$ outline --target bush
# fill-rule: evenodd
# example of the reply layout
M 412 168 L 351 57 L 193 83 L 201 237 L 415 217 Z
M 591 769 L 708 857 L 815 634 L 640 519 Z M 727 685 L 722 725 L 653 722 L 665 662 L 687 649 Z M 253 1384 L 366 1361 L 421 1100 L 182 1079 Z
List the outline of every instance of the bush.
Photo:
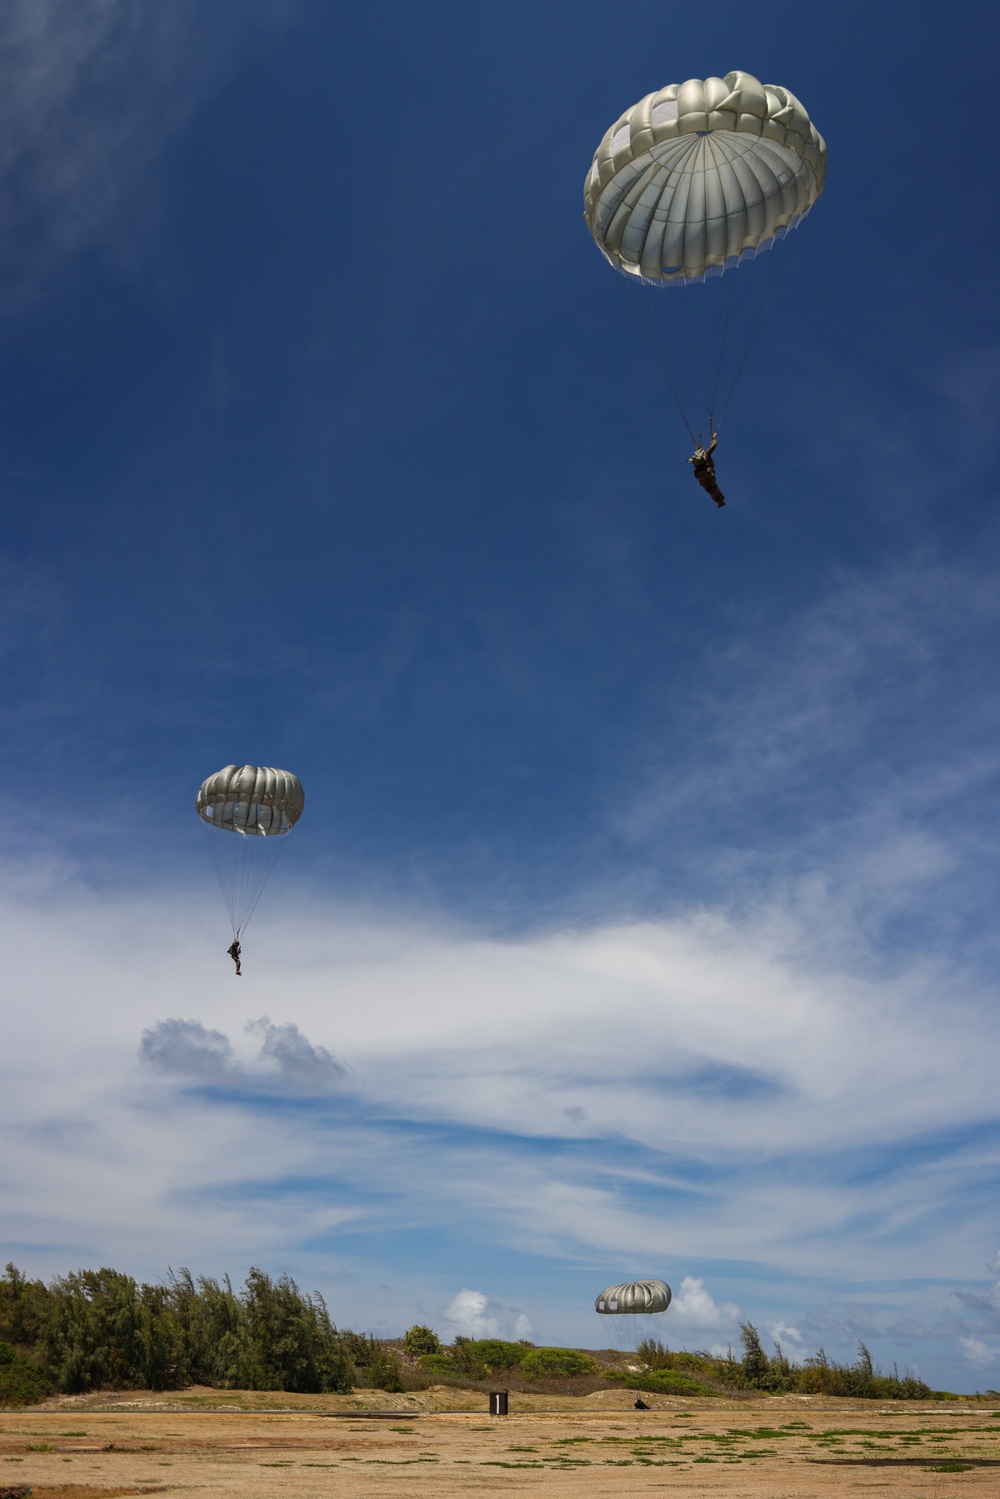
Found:
M 717 1390 L 688 1373 L 675 1369 L 662 1368 L 639 1374 L 618 1370 L 608 1371 L 604 1377 L 627 1388 L 662 1394 L 707 1396 L 719 1394 Z
M 575 1349 L 540 1347 L 528 1351 L 520 1361 L 520 1372 L 527 1379 L 540 1379 L 588 1374 L 597 1370 L 597 1363 L 587 1354 Z
M 519 1364 L 530 1350 L 520 1343 L 508 1342 L 497 1339 L 484 1339 L 477 1342 L 476 1349 L 490 1372 L 511 1368 Z
M 523 1344 L 494 1339 L 469 1340 L 457 1338 L 454 1345 L 453 1358 L 462 1370 L 477 1378 L 514 1367 L 520 1363 L 528 1350 Z
M 367 1387 L 393 1393 L 401 1393 L 404 1387 L 398 1358 L 382 1343 L 373 1337 L 366 1339 L 366 1351 L 363 1363 L 358 1370 L 359 1382 Z
M 443 1353 L 432 1353 L 420 1356 L 419 1361 L 420 1367 L 432 1373 L 450 1376 L 455 1376 L 461 1372 L 453 1359 Z
M 432 1355 L 438 1353 L 441 1347 L 440 1341 L 432 1329 L 418 1324 L 411 1327 L 404 1335 L 404 1345 L 407 1353 L 415 1357 L 423 1355 Z

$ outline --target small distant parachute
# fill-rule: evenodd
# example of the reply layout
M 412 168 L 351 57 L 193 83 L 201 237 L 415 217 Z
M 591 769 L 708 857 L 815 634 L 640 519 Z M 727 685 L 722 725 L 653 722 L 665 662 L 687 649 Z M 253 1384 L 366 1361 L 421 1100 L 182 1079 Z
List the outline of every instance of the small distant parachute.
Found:
M 736 270 L 770 248 L 803 220 L 822 192 L 826 173 L 827 146 L 797 97 L 781 85 L 763 84 L 749 72 L 733 71 L 726 75 L 665 85 L 633 105 L 608 129 L 595 154 L 584 189 L 585 219 L 603 256 L 635 286 L 663 293 L 653 318 L 646 297 L 635 305 L 662 363 L 663 373 L 692 437 L 711 434 L 721 422 L 768 304 L 769 276 L 761 280 L 753 267 Z
M 672 1297 L 670 1287 L 661 1279 L 647 1279 L 609 1286 L 596 1298 L 595 1309 L 601 1318 L 603 1327 L 610 1332 L 615 1346 L 622 1351 L 634 1351 L 641 1343 L 654 1339 L 662 1341 L 662 1319 L 670 1304 Z
M 304 809 L 304 792 L 298 777 L 284 770 L 260 766 L 230 764 L 206 779 L 197 792 L 196 809 L 204 827 L 236 941 L 249 921 L 291 831 Z

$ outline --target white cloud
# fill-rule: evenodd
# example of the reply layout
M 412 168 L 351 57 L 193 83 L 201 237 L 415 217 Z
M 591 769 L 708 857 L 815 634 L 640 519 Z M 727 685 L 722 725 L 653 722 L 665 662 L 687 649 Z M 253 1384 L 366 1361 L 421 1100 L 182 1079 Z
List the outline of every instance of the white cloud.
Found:
M 1000 1347 L 989 1345 L 979 1337 L 973 1336 L 965 1336 L 958 1340 L 965 1353 L 966 1358 L 976 1367 L 985 1368 L 1000 1362 Z
M 731 1302 L 717 1303 L 707 1289 L 703 1279 L 685 1275 L 672 1301 L 669 1314 L 671 1327 L 675 1325 L 686 1336 L 732 1330 L 738 1326 L 741 1316 L 740 1308 Z
M 168 1019 L 160 1022 L 143 1032 L 140 1044 L 140 1057 L 157 1071 L 182 1077 L 210 1081 L 220 1081 L 230 1076 L 234 1069 L 233 1050 L 228 1038 L 218 1031 L 210 1030 L 195 1020 Z
M 294 1023 L 274 1025 L 267 1016 L 244 1025 L 246 1033 L 262 1038 L 258 1056 L 250 1066 L 239 1063 L 230 1040 L 220 1032 L 208 1029 L 198 1021 L 174 1019 L 162 1020 L 143 1032 L 139 1049 L 140 1059 L 162 1074 L 231 1088 L 273 1086 L 287 1093 L 307 1096 L 325 1094 L 344 1078 L 348 1069 L 325 1048 L 311 1044 Z
M 313 904 L 296 889 L 271 902 L 245 946 L 244 978 L 234 980 L 214 906 L 198 898 L 95 896 L 57 870 L 42 869 L 0 894 L 8 1004 L 0 1072 L 0 1187 L 5 1205 L 3 1254 L 36 1274 L 109 1261 L 154 1278 L 170 1263 L 215 1273 L 260 1263 L 321 1287 L 338 1322 L 392 1329 L 445 1312 L 449 1334 L 523 1336 L 528 1318 L 544 1341 L 594 1339 L 589 1308 L 600 1285 L 637 1269 L 663 1275 L 677 1291 L 669 1320 L 688 1347 L 735 1341 L 741 1315 L 810 1353 L 821 1340 L 851 1356 L 857 1337 L 991 1336 L 989 1291 L 976 1289 L 992 1223 L 993 1152 L 976 1134 L 995 1114 L 995 1009 L 960 969 L 924 964 L 888 976 L 841 971 L 810 957 L 806 930 L 778 906 L 738 917 L 720 911 L 499 940 Z M 404 1243 L 409 1232 L 554 1268 L 517 1308 L 470 1289 L 443 1294 L 433 1252 L 423 1250 L 405 1270 L 376 1269 L 361 1242 Z M 775 1303 L 774 1292 L 707 1265 L 735 1256 L 800 1283 Z M 925 1276 L 963 1281 L 964 1315 L 928 1310 Z M 863 1308 L 852 1283 L 878 1277 L 900 1286 L 892 1313 Z M 827 1293 L 849 1312 L 808 1312 Z M 273 1016 L 246 1026 L 246 1008 Z
M 799 1359 L 804 1347 L 804 1340 L 799 1329 L 782 1321 L 778 1321 L 771 1324 L 768 1330 L 772 1342 L 780 1344 L 785 1354 L 793 1360 Z
M 172 136 L 183 126 L 195 108 L 225 80 L 241 50 L 241 40 L 261 25 L 279 21 L 285 6 L 272 0 L 254 0 L 233 9 L 206 6 L 202 0 L 172 0 L 169 5 L 136 6 L 128 0 L 8 0 L 0 15 L 0 203 L 5 230 L 0 255 L 8 294 L 34 287 L 68 255 L 96 249 L 113 252 L 120 261 L 132 252 L 136 230 L 156 207 L 150 192 L 153 165 Z
M 480 1291 L 462 1288 L 440 1314 L 439 1324 L 448 1340 L 460 1335 L 478 1339 L 502 1337 L 530 1340 L 533 1332 L 532 1323 L 526 1314 L 496 1302 Z

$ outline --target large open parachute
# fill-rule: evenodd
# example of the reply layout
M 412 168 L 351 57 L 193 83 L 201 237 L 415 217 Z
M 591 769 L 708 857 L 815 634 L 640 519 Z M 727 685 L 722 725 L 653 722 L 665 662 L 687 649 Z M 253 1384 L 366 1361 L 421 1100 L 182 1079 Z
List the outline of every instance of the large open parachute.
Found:
M 230 764 L 205 780 L 197 793 L 196 808 L 205 830 L 236 940 L 254 912 L 291 828 L 298 821 L 304 806 L 304 791 L 296 775 L 276 768 Z
M 637 313 L 658 348 L 665 376 L 691 436 L 708 435 L 722 420 L 767 307 L 771 278 L 744 264 L 757 258 L 802 221 L 822 192 L 826 173 L 826 146 L 801 103 L 789 90 L 736 70 L 724 76 L 667 85 L 637 102 L 609 128 L 597 150 L 585 183 L 585 219 L 604 257 L 636 286 L 660 295 L 654 322 L 647 301 L 636 302 Z
M 672 1297 L 670 1287 L 663 1281 L 655 1278 L 609 1286 L 595 1299 L 595 1309 L 602 1320 L 602 1327 L 610 1333 L 615 1347 L 624 1352 L 632 1352 L 643 1343 L 654 1339 L 662 1341 L 663 1316 L 669 1307 Z

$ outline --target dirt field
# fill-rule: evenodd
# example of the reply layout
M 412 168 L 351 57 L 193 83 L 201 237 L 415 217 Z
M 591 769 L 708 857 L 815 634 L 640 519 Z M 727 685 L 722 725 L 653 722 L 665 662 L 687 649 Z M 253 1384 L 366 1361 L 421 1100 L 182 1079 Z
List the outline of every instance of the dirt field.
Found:
M 656 1409 L 637 1414 L 624 1392 L 608 1391 L 576 1401 L 569 1410 L 554 1397 L 513 1397 L 510 1418 L 490 1421 L 479 1394 L 438 1388 L 418 1395 L 390 1396 L 364 1391 L 352 1397 L 301 1397 L 194 1390 L 165 1396 L 63 1398 L 42 1410 L 0 1413 L 0 1497 L 29 1486 L 35 1499 L 101 1499 L 145 1493 L 187 1499 L 191 1496 L 238 1495 L 251 1499 L 334 1496 L 339 1499 L 433 1499 L 437 1496 L 536 1495 L 545 1499 L 613 1495 L 730 1495 L 737 1499 L 801 1499 L 869 1494 L 924 1499 L 963 1493 L 1000 1496 L 1000 1409 L 979 1404 L 908 1403 L 895 1405 L 806 1397 L 711 1402 L 648 1397 Z

